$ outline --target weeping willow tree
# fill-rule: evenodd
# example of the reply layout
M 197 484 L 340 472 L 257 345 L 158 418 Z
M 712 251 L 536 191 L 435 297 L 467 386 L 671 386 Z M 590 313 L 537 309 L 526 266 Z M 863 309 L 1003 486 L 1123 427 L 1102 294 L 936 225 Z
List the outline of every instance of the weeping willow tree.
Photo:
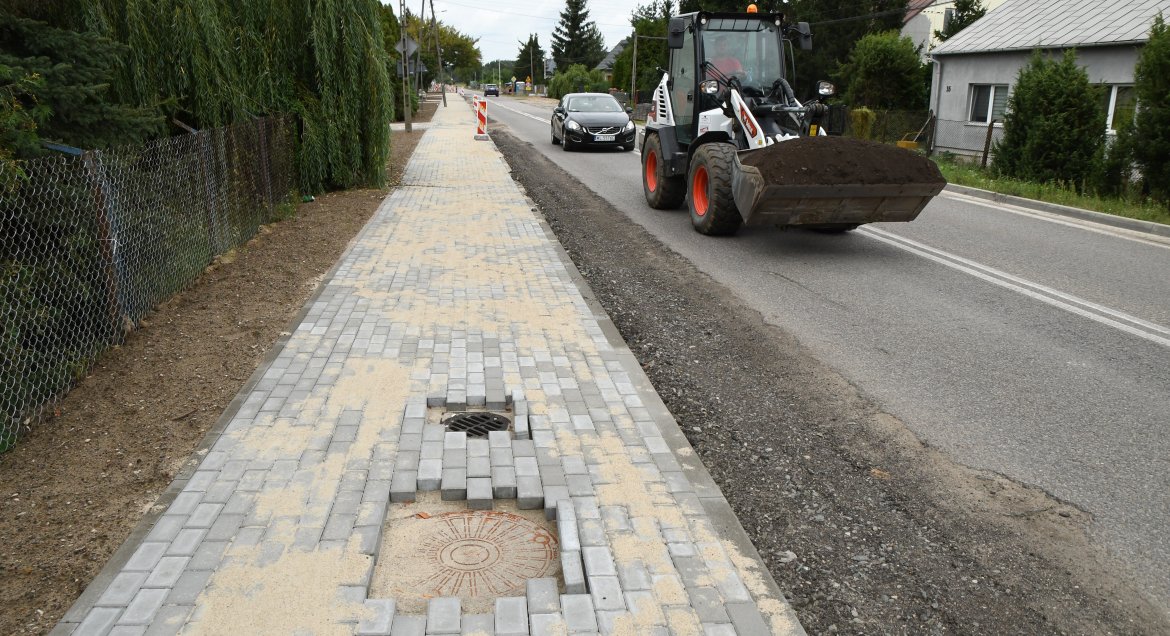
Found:
M 298 162 L 301 188 L 308 192 L 382 182 L 389 149 L 389 124 L 395 112 L 378 0 L 314 0 L 292 3 L 282 0 L 75 0 L 77 29 L 91 31 L 127 45 L 129 49 L 112 88 L 121 99 L 161 109 L 167 116 L 195 127 L 214 127 L 272 114 L 293 113 L 299 120 Z

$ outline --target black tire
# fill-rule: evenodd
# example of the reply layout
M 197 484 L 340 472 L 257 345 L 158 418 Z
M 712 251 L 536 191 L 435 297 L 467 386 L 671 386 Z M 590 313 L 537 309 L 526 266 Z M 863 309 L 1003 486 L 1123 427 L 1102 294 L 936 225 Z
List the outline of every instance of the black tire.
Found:
M 633 151 L 635 147 L 635 143 L 630 143 L 630 144 L 622 146 L 622 150 L 627 152 L 632 151 Z
M 670 176 L 666 175 L 666 164 L 664 160 L 660 140 L 657 134 L 647 134 L 643 143 L 642 156 L 642 176 L 644 195 L 647 202 L 652 208 L 661 210 L 676 209 L 681 205 L 686 196 L 686 181 L 683 175 Z
M 687 202 L 694 230 L 706 235 L 730 235 L 735 233 L 742 224 L 742 218 L 734 202 L 731 183 L 735 149 L 731 144 L 716 142 L 702 145 L 692 156 L 687 178 L 688 190 Z
M 843 223 L 839 224 L 827 224 L 814 226 L 810 226 L 809 229 L 820 233 L 835 234 L 843 233 L 851 231 L 859 227 L 859 224 L 852 224 Z
M 575 145 L 570 139 L 567 133 L 563 128 L 562 130 L 562 142 L 561 144 L 564 151 L 570 151 L 574 149 Z
M 550 132 L 551 138 L 551 143 L 554 145 L 559 145 L 561 144 L 561 140 L 556 137 L 555 133 Z

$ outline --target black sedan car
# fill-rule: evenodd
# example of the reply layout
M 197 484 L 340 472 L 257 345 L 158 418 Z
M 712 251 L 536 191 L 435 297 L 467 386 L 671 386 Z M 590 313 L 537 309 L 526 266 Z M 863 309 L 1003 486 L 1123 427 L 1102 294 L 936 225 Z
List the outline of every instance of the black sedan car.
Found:
M 484 91 L 484 96 L 498 96 L 500 95 L 498 86 L 495 84 L 486 84 Z
M 616 146 L 628 151 L 634 150 L 636 127 L 631 118 L 632 109 L 623 107 L 613 96 L 605 93 L 572 93 L 564 96 L 554 110 L 551 121 L 551 135 L 553 145 L 561 144 L 566 151 L 582 146 L 593 146 L 597 147 Z

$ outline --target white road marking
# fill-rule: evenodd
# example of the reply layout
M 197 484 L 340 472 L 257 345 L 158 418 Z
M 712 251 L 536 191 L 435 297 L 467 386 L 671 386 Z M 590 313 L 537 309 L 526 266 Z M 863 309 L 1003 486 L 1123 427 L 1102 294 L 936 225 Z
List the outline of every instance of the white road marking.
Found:
M 866 226 L 857 230 L 861 234 L 903 250 L 917 255 L 1050 305 L 1166 347 L 1170 347 L 1170 328 L 1165 327 L 1075 296 L 1027 280 L 1008 273 L 891 233 L 872 226 Z
M 1170 238 L 1157 236 L 1142 232 L 1097 223 L 1089 220 L 1072 218 L 1056 214 L 1027 208 L 1007 203 L 990 201 L 960 193 L 944 191 L 939 196 L 1000 211 L 1004 211 L 1036 219 L 1141 243 L 1170 250 Z

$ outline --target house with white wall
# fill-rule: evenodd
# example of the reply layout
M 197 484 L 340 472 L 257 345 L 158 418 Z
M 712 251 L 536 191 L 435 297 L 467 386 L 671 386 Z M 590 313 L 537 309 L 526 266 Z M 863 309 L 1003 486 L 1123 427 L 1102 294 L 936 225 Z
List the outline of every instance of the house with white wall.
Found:
M 1027 64 L 1034 51 L 1060 56 L 1068 49 L 1075 49 L 1078 64 L 1087 70 L 1090 82 L 1102 86 L 1102 104 L 1107 115 L 1104 124 L 1111 133 L 1122 119 L 1134 117 L 1134 70 L 1140 49 L 1148 39 L 1153 18 L 1160 12 L 1170 20 L 1170 0 L 1119 0 L 1108 3 L 1097 0 L 1006 0 L 999 6 L 930 52 L 933 69 L 930 107 L 937 117 L 933 150 L 964 155 L 981 155 L 990 128 L 994 139 L 1002 136 L 1001 124 L 1011 91 L 1020 70 Z

